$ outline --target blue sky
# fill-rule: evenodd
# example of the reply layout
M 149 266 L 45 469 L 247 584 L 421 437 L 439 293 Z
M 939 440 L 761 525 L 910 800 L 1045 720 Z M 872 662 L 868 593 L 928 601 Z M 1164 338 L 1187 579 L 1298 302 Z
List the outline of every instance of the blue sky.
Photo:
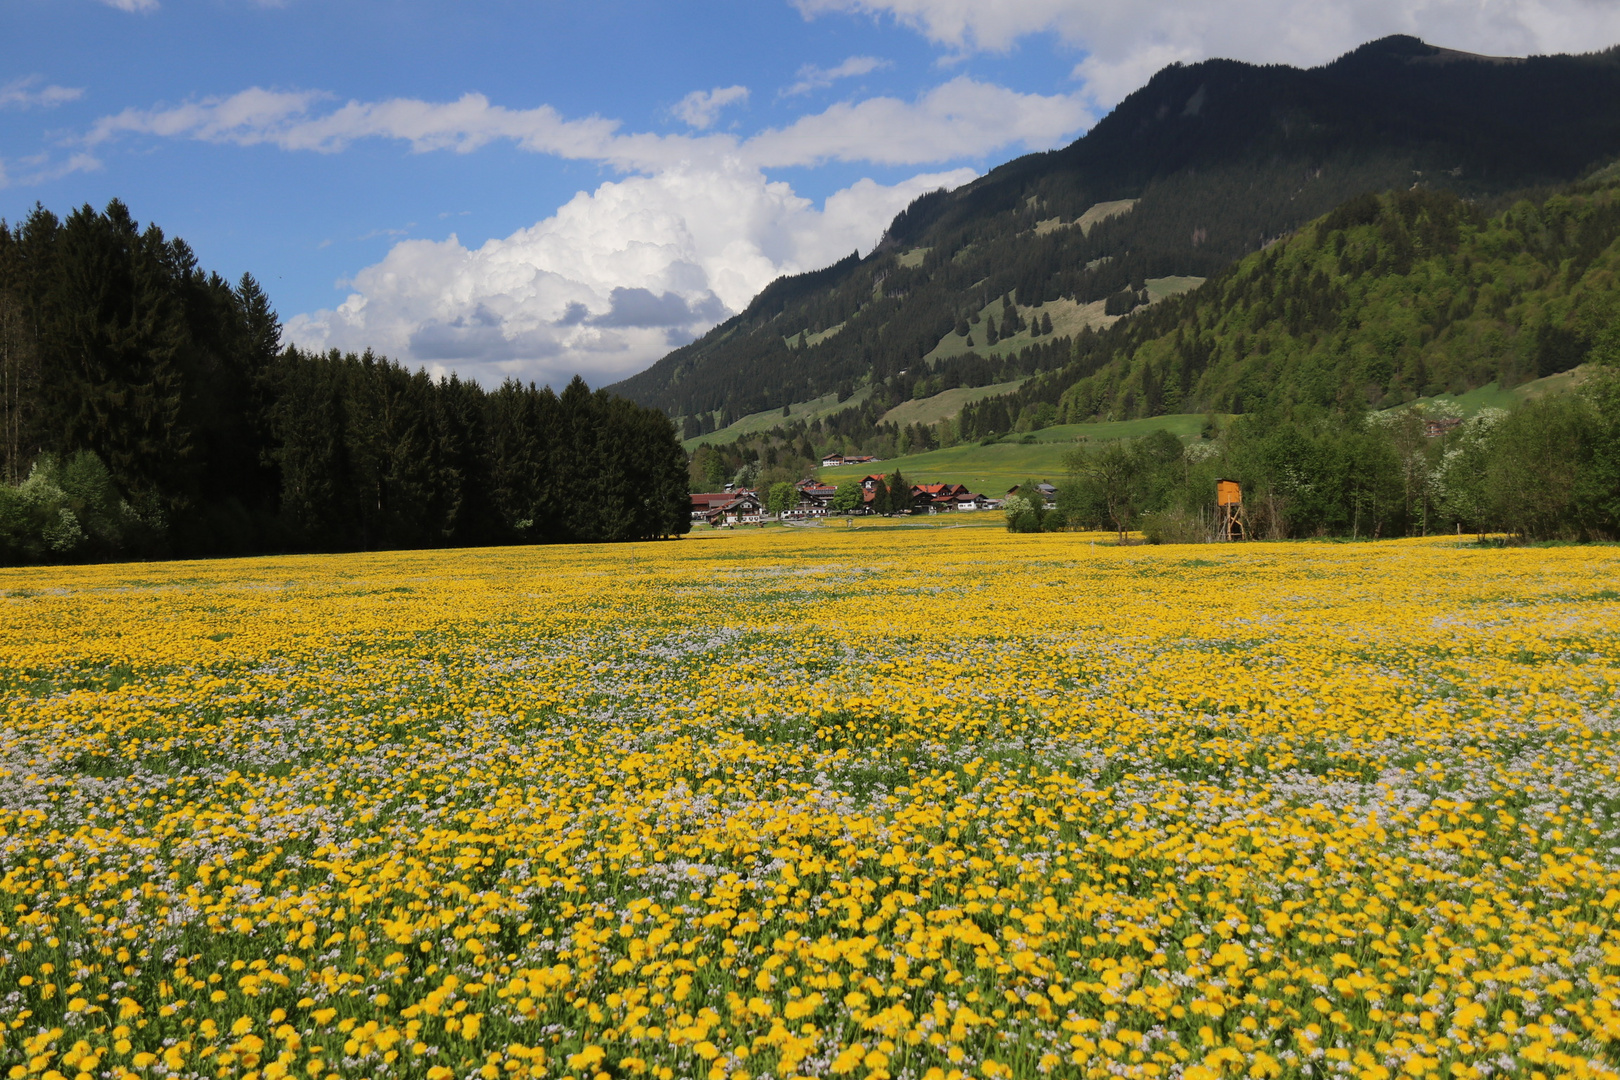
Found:
M 1318 64 L 1376 35 L 1406 31 L 1452 47 L 1503 54 L 1589 49 L 1620 41 L 1618 6 L 1589 0 L 1314 0 L 1141 0 L 1128 6 L 1091 0 L 720 0 L 703 3 L 371 0 L 6 0 L 0 31 L 13 46 L 0 64 L 0 215 L 16 222 L 38 201 L 58 213 L 115 198 L 194 246 L 203 265 L 232 277 L 251 270 L 268 289 L 296 342 L 313 347 L 375 348 L 408 362 L 494 381 L 509 374 L 557 383 L 578 370 L 598 385 L 634 372 L 737 309 L 777 274 L 812 269 L 876 241 L 889 217 L 922 190 L 954 185 L 1025 151 L 1066 144 L 1164 63 L 1216 56 Z

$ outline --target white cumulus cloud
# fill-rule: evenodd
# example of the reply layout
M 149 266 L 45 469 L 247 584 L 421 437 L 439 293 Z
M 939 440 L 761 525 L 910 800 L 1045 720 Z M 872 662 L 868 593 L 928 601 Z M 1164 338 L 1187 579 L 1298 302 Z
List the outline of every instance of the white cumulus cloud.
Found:
M 715 167 L 679 167 L 605 183 L 592 193 L 580 193 L 549 219 L 471 250 L 457 239 L 400 241 L 379 263 L 354 275 L 351 293 L 339 307 L 289 319 L 287 339 L 309 348 L 375 349 L 437 371 L 455 370 L 491 385 L 508 375 L 560 385 L 578 371 L 596 386 L 630 375 L 740 309 L 776 276 L 824 266 L 854 250 L 869 250 L 893 216 L 916 196 L 939 187 L 954 187 L 973 178 L 972 169 L 921 175 L 891 186 L 863 180 L 815 205 L 751 166 L 735 161 Z
M 1368 40 L 1395 33 L 1411 34 L 1443 47 L 1497 55 L 1588 51 L 1620 43 L 1620 4 L 1590 0 L 1208 0 L 1141 0 L 1127 5 L 1108 0 L 794 0 L 807 17 L 836 12 L 888 16 L 950 49 L 1004 51 L 1025 36 L 1049 33 L 1087 56 L 1075 70 L 1093 101 L 1106 105 L 1120 100 L 1166 63 L 1218 57 L 1308 65 L 1322 64 Z
M 401 140 L 417 152 L 470 152 L 497 140 L 559 158 L 594 161 L 631 175 L 582 194 L 533 227 L 469 250 L 458 238 L 401 240 L 380 263 L 354 274 L 351 294 L 335 308 L 295 317 L 288 324 L 289 339 L 311 348 L 374 348 L 401 359 L 494 381 L 508 374 L 558 383 L 579 371 L 596 385 L 633 373 L 735 312 L 776 276 L 822 267 L 856 249 L 870 249 L 897 212 L 924 191 L 960 185 L 976 175 L 972 169 L 923 174 L 890 186 L 863 179 L 828 197 L 819 209 L 766 171 L 835 161 L 913 167 L 979 158 L 1010 147 L 1040 149 L 1066 141 L 1091 122 L 1091 113 L 1076 95 L 1030 95 L 962 76 L 907 99 L 883 96 L 842 103 L 747 137 L 729 133 L 674 135 L 622 131 L 619 122 L 599 117 L 567 118 L 548 105 L 513 110 L 473 93 L 447 103 L 402 98 L 338 103 L 323 92 L 255 87 L 227 96 L 120 112 L 97 120 L 82 139 L 86 151 L 134 137 L 173 138 L 335 154 L 361 138 Z M 684 119 L 700 130 L 748 91 L 731 86 L 689 96 Z M 868 59 L 856 57 L 839 67 L 854 74 Z
M 106 5 L 129 13 L 143 13 L 157 10 L 160 6 L 158 0 L 100 0 Z
M 748 100 L 749 88 L 739 85 L 717 89 L 707 91 L 695 91 L 687 95 L 673 107 L 672 113 L 688 125 L 699 130 L 705 130 L 711 126 L 726 106 Z

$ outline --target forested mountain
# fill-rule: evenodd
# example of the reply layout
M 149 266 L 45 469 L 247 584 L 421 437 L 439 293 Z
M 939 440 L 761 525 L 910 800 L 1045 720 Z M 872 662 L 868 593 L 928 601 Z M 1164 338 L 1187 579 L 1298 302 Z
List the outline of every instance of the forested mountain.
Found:
M 1057 347 L 1080 320 L 1099 326 L 1139 305 L 1150 278 L 1207 277 L 1363 192 L 1393 190 L 1449 190 L 1489 206 L 1507 193 L 1567 183 L 1620 152 L 1620 48 L 1590 55 L 1497 59 L 1449 52 L 1406 36 L 1370 43 L 1330 64 L 1309 70 L 1218 60 L 1164 69 L 1069 148 L 1018 158 L 955 192 L 925 195 L 897 217 L 872 255 L 772 283 L 744 312 L 612 389 L 688 421 L 688 436 L 739 416 L 928 370 L 955 384 L 982 385 L 1073 361 L 1073 342 Z M 1009 310 L 1025 341 L 1044 346 L 1025 355 L 985 355 L 990 320 L 1002 328 Z M 943 348 L 953 333 L 976 348 Z M 1060 329 L 1042 341 L 1052 320 Z
M 1007 431 L 1019 417 L 1037 415 L 1043 424 L 1193 411 L 1245 412 L 1260 405 L 1358 411 L 1496 382 L 1506 387 L 1581 365 L 1604 330 L 1620 320 L 1620 186 L 1598 179 L 1535 201 L 1523 200 L 1493 217 L 1450 193 L 1415 191 L 1358 197 L 1288 239 L 1245 259 L 1198 290 L 1165 302 L 1100 334 L 1081 336 L 1069 364 L 1033 379 L 1007 398 L 985 400 L 962 412 L 961 438 Z
M 642 538 L 684 533 L 689 525 L 685 458 L 666 416 L 575 381 L 560 394 L 511 382 L 491 392 L 453 378 L 438 380 L 371 355 L 310 355 L 280 347 L 280 325 L 268 299 L 250 275 L 234 286 L 200 269 L 188 246 L 151 225 L 142 231 L 123 205 L 115 201 L 102 214 L 86 207 L 61 220 L 40 208 L 16 228 L 0 225 L 0 562 L 127 555 L 186 555 Z

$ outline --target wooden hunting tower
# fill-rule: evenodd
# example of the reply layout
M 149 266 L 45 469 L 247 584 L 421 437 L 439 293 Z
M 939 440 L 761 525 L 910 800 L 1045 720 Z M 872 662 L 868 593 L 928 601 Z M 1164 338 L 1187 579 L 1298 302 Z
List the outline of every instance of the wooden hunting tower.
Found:
M 1222 541 L 1241 540 L 1246 539 L 1241 488 L 1237 481 L 1226 479 L 1216 479 L 1217 521 L 1217 538 Z

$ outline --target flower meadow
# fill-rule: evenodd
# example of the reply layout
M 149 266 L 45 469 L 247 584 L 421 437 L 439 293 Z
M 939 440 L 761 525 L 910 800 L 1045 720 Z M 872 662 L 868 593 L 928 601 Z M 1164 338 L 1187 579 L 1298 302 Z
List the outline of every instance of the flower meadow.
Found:
M 821 529 L 615 546 L 406 553 L 0 571 L 0 1075 L 23 1077 L 686 1078 L 1245 1077 L 1620 1077 L 1620 548 L 1476 549 L 1445 541 L 1118 548 L 1075 534 L 1012 536 L 990 529 Z

